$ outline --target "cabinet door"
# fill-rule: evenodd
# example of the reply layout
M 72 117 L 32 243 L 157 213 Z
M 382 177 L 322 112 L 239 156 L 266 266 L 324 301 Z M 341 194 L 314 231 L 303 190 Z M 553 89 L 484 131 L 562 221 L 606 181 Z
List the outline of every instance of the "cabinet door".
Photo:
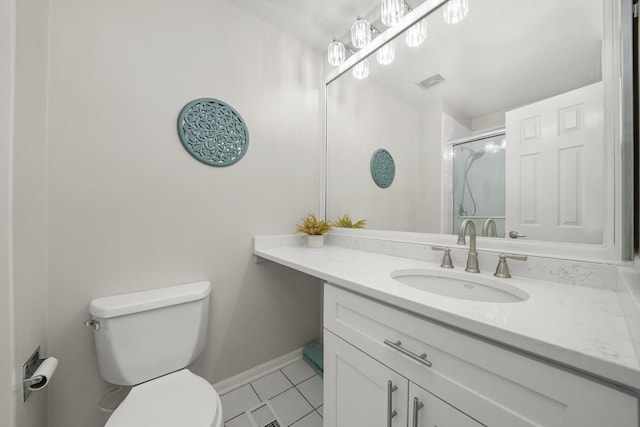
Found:
M 446 402 L 411 382 L 409 384 L 409 427 L 477 427 L 485 425 L 473 419 Z
M 407 410 L 408 380 L 326 330 L 324 334 L 324 425 L 334 427 L 407 427 Z M 391 423 L 387 423 L 391 415 Z M 393 391 L 389 390 L 390 385 Z

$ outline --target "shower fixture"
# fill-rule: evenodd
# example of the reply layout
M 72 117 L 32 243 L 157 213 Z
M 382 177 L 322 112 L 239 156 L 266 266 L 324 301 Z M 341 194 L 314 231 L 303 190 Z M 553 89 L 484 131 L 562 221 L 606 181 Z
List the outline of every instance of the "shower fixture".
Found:
M 458 210 L 458 214 L 460 217 L 467 216 L 475 216 L 476 214 L 477 206 L 468 179 L 468 174 L 475 161 L 481 158 L 487 152 L 483 150 L 476 151 L 466 147 L 462 147 L 460 151 L 467 151 L 470 153 L 465 161 L 465 165 L 461 198 Z M 470 214 L 464 206 L 465 192 L 469 192 L 469 197 L 473 206 L 472 212 Z

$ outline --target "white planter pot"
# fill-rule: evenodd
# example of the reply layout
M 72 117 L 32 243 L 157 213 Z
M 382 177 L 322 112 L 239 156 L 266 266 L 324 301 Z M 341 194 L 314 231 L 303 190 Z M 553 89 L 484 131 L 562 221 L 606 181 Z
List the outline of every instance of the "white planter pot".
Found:
M 324 245 L 324 235 L 307 235 L 307 247 L 312 248 L 322 248 Z

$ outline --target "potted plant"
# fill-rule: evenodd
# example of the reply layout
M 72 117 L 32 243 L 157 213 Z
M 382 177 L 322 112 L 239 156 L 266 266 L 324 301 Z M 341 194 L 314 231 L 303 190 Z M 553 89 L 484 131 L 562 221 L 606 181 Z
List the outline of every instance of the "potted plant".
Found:
M 296 226 L 296 233 L 303 233 L 307 235 L 307 246 L 309 247 L 318 248 L 323 246 L 324 242 L 324 234 L 331 230 L 333 226 L 331 223 L 325 220 L 318 220 L 314 213 L 310 213 L 305 217 L 301 218 L 302 222 Z
M 349 214 L 344 214 L 343 216 L 338 218 L 333 224 L 335 227 L 350 228 L 365 228 L 366 226 L 367 220 L 363 219 L 358 221 L 354 223 L 351 218 Z

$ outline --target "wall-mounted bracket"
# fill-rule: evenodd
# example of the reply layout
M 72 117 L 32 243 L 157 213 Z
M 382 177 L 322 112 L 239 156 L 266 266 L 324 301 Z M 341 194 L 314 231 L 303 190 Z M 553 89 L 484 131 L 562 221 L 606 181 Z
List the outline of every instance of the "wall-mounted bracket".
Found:
M 29 386 L 39 383 L 43 379 L 40 377 L 34 377 L 33 375 L 44 360 L 40 358 L 40 347 L 38 346 L 36 350 L 31 355 L 23 366 L 23 402 L 27 400 L 31 393 Z

